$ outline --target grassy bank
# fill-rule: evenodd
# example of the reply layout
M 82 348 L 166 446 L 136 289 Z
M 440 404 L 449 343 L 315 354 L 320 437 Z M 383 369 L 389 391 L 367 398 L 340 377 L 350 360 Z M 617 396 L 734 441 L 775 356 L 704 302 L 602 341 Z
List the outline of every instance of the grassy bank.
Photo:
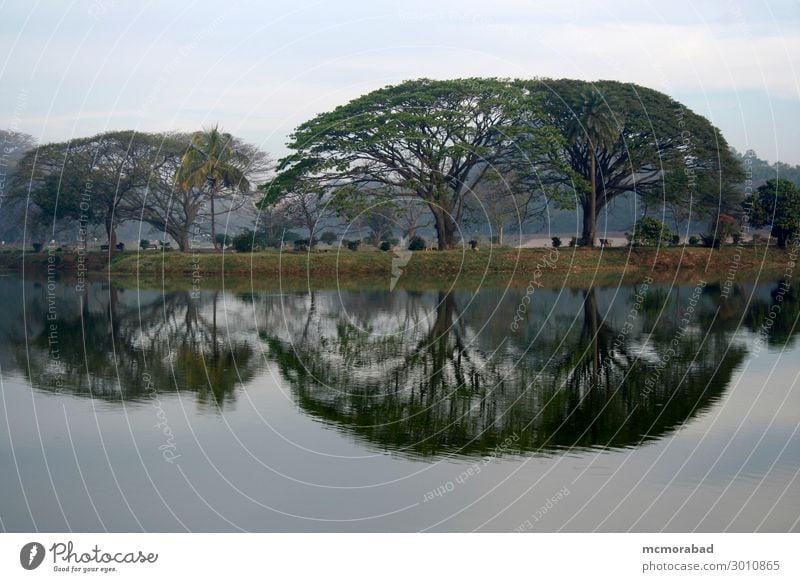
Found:
M 273 283 L 279 280 L 297 280 L 343 284 L 353 280 L 362 284 L 373 280 L 383 286 L 392 276 L 393 263 L 405 286 L 488 280 L 524 286 L 533 277 L 547 285 L 584 285 L 590 282 L 636 281 L 648 276 L 660 281 L 703 279 L 711 281 L 724 280 L 730 270 L 735 270 L 737 280 L 752 280 L 757 277 L 781 277 L 791 257 L 787 251 L 773 248 L 728 246 L 718 249 L 692 247 L 588 249 L 584 248 L 540 249 L 484 249 L 480 251 L 414 252 L 406 262 L 389 252 L 350 251 L 302 253 L 268 251 L 250 254 L 223 253 L 125 252 L 111 256 L 107 253 L 88 253 L 81 262 L 74 253 L 24 253 L 24 270 L 27 276 L 46 276 L 49 267 L 65 276 L 76 276 L 84 267 L 89 275 L 183 286 L 202 276 L 206 285 L 229 278 L 244 278 L 262 283 Z M 23 271 L 23 254 L 19 252 L 0 253 L 0 271 Z

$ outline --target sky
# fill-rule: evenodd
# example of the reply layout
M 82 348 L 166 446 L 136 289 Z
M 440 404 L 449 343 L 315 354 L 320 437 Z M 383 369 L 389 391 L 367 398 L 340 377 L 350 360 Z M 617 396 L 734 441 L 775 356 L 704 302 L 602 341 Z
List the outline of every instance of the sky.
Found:
M 509 0 L 314 1 L 300 0 L 147 2 L 143 0 L 0 0 L 0 127 L 31 134 L 40 142 L 60 141 L 115 129 L 191 131 L 219 123 L 225 130 L 257 144 L 277 158 L 286 153 L 285 144 L 293 128 L 310 117 L 376 88 L 418 77 L 442 79 L 473 76 L 614 79 L 638 83 L 665 92 L 712 121 L 736 150 L 754 149 L 762 158 L 800 164 L 800 1 L 641 1 Z

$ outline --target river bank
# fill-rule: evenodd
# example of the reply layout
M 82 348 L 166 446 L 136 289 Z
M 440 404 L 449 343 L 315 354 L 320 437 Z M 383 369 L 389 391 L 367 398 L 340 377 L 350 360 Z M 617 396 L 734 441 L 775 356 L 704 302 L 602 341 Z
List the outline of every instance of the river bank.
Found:
M 228 252 L 124 252 L 110 255 L 106 252 L 91 252 L 80 256 L 74 253 L 53 251 L 0 253 L 0 271 L 23 273 L 31 277 L 44 276 L 54 272 L 66 276 L 97 276 L 129 279 L 134 278 L 173 284 L 190 284 L 200 279 L 211 280 L 232 277 L 274 281 L 284 278 L 339 281 L 344 278 L 385 282 L 392 279 L 406 283 L 454 281 L 464 278 L 471 280 L 500 279 L 515 285 L 527 284 L 531 278 L 549 286 L 593 282 L 633 281 L 647 277 L 660 281 L 703 279 L 714 281 L 780 277 L 797 257 L 788 250 L 758 246 L 729 246 L 719 249 L 682 246 L 663 248 L 621 248 L 592 249 L 582 248 L 538 249 L 499 248 L 476 251 L 384 252 L 357 251 L 287 252 L 267 251 L 243 254 Z

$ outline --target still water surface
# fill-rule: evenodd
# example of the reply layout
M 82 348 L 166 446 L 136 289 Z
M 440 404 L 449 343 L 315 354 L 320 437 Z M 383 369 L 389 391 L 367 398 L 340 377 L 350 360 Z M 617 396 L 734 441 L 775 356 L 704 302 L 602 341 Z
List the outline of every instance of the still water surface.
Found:
M 797 386 L 800 359 L 796 335 L 800 296 L 793 291 L 779 295 L 779 282 L 740 284 L 727 298 L 717 286 L 638 285 L 571 289 L 460 289 L 435 291 L 318 289 L 297 292 L 167 291 L 93 283 L 81 294 L 70 284 L 2 277 L 0 281 L 0 470 L 0 524 L 5 531 L 87 531 L 598 531 L 787 531 L 800 529 L 800 390 Z

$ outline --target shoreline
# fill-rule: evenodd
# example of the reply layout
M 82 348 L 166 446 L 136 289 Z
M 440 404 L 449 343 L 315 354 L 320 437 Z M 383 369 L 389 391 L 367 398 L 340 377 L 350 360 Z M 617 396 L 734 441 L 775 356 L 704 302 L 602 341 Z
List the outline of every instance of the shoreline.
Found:
M 91 252 L 80 255 L 70 252 L 24 252 L 7 251 L 0 254 L 0 273 L 18 273 L 36 278 L 54 273 L 62 277 L 142 281 L 180 286 L 194 286 L 200 281 L 251 278 L 261 286 L 286 280 L 304 281 L 310 283 L 367 284 L 370 280 L 383 287 L 390 278 L 404 286 L 498 281 L 504 285 L 527 285 L 532 281 L 541 286 L 577 286 L 593 283 L 634 282 L 650 276 L 656 282 L 736 279 L 744 281 L 780 278 L 794 259 L 789 249 L 733 245 L 717 249 L 700 247 L 632 248 L 626 247 L 595 249 L 563 247 L 559 249 L 505 248 L 404 253 L 363 251 L 293 252 L 262 251 L 254 253 L 212 252 L 121 252 L 111 256 L 106 252 Z

